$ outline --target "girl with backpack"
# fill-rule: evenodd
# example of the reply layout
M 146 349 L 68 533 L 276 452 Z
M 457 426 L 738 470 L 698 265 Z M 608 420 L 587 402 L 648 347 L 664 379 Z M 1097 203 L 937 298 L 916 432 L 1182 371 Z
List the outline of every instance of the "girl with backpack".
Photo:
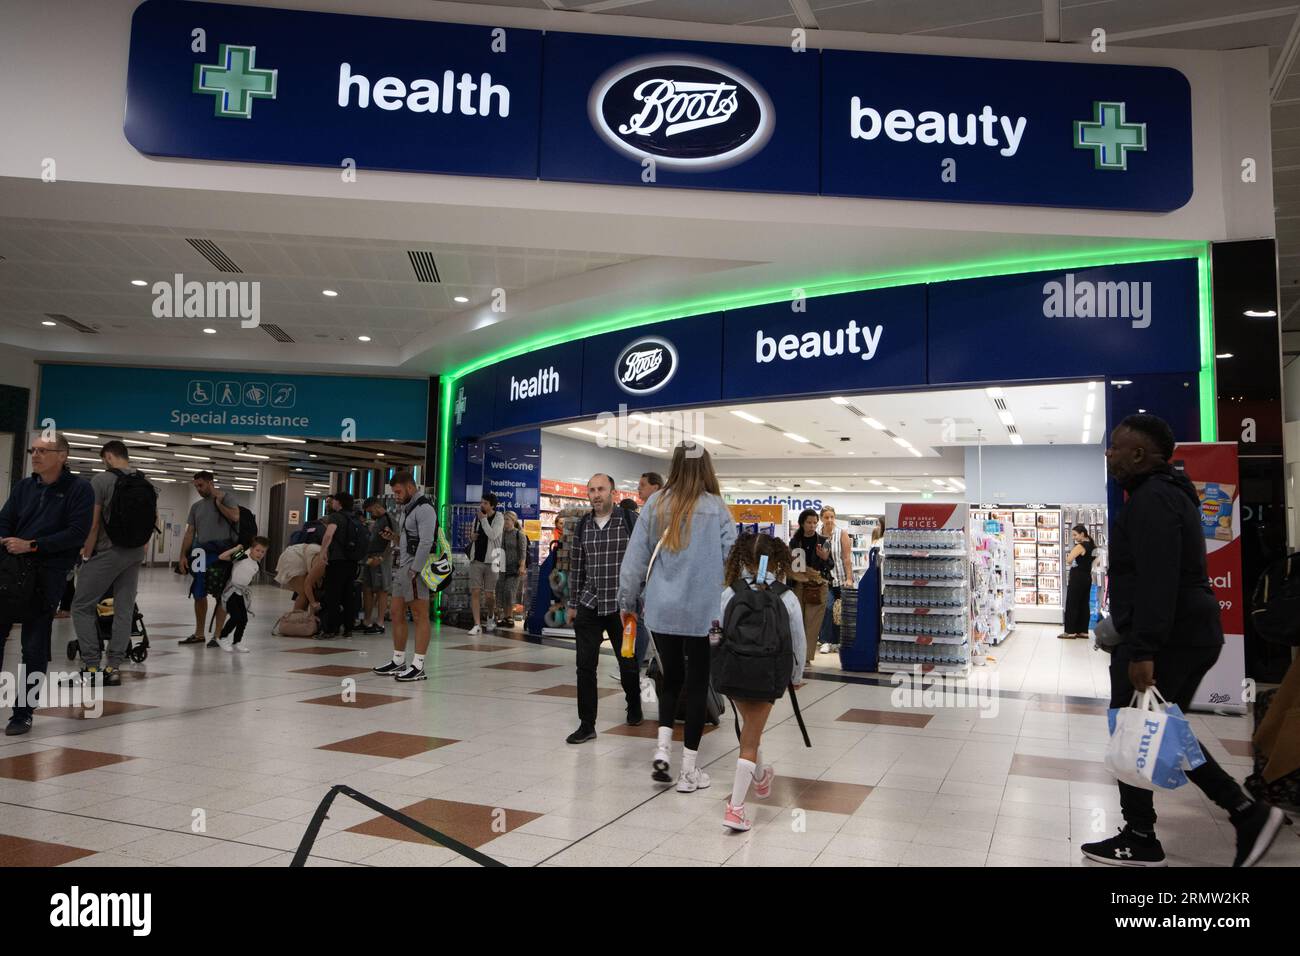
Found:
M 726 621 L 729 607 L 739 591 L 748 590 L 776 592 L 788 622 L 792 666 L 788 683 L 796 687 L 801 684 L 806 651 L 801 604 L 793 591 L 785 585 L 792 563 L 791 552 L 785 543 L 770 536 L 746 533 L 738 539 L 729 556 L 725 571 L 726 588 L 721 595 L 721 620 Z M 752 782 L 757 798 L 764 799 L 769 796 L 775 774 L 772 765 L 762 763 L 760 755 L 761 737 L 775 699 L 760 699 L 731 696 L 731 700 L 740 726 L 740 750 L 733 780 L 733 788 L 725 810 L 723 826 L 736 831 L 748 831 L 753 824 L 745 814 L 745 803 Z
M 710 667 L 709 630 L 717 615 L 717 595 L 722 591 L 724 563 L 736 536 L 734 520 L 723 500 L 710 455 L 701 445 L 683 442 L 674 449 L 670 474 L 664 488 L 650 496 L 635 525 L 620 568 L 618 602 L 624 626 L 637 620 L 638 599 L 644 594 L 643 617 L 664 668 L 664 693 L 660 696 L 657 743 L 652 763 L 652 779 L 671 783 L 670 760 L 675 711 L 684 688 L 686 720 L 682 761 L 676 789 L 685 794 L 709 786 L 709 776 L 695 765 L 707 710 Z

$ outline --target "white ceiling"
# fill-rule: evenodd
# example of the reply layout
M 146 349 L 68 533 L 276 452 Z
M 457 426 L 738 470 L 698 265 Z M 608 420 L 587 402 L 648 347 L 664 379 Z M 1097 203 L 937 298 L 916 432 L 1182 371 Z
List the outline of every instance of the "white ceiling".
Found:
M 545 428 L 545 432 L 658 457 L 668 466 L 668 451 L 674 438 L 702 435 L 723 484 L 749 490 L 777 490 L 814 482 L 855 491 L 885 491 L 891 484 L 902 490 L 932 490 L 933 478 L 961 477 L 964 472 L 963 446 L 1012 444 L 1012 436 L 989 389 L 955 390 L 840 396 L 848 405 L 827 398 L 731 405 L 669 413 L 649 413 L 627 422 L 621 435 L 614 426 L 596 419 Z M 1092 405 L 1089 444 L 1099 447 L 1104 436 L 1105 384 L 1077 383 L 1002 388 L 1001 399 L 1025 445 L 1081 444 L 1091 396 Z M 764 421 L 758 425 L 734 414 L 740 410 Z M 809 440 L 805 444 L 785 436 L 784 431 Z M 894 436 L 908 442 L 915 454 L 896 442 Z M 883 430 L 861 421 L 870 416 Z

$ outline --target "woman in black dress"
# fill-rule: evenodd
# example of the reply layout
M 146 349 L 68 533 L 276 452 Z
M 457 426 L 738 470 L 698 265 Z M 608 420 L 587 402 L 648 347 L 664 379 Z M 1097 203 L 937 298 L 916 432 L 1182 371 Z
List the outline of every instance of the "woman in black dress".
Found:
M 1091 570 L 1094 558 L 1095 544 L 1089 536 L 1087 526 L 1077 523 L 1072 529 L 1074 545 L 1067 556 L 1068 577 L 1064 621 L 1064 632 L 1057 636 L 1062 639 L 1088 638 L 1090 611 Z

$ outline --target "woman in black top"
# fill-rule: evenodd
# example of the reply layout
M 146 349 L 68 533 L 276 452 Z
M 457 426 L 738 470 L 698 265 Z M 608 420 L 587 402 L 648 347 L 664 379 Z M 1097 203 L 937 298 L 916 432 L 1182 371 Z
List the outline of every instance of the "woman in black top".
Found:
M 1059 635 L 1060 639 L 1087 638 L 1089 629 L 1091 576 L 1095 545 L 1089 536 L 1087 526 L 1077 523 L 1072 530 L 1074 546 L 1067 555 L 1068 572 L 1066 602 L 1064 613 L 1064 632 Z
M 828 539 L 816 533 L 818 513 L 811 509 L 806 509 L 799 515 L 799 531 L 790 540 L 790 552 L 802 551 L 809 580 L 792 585 L 800 601 L 803 612 L 807 650 L 805 668 L 814 658 L 818 648 L 818 637 L 824 616 L 827 611 L 827 587 L 831 579 L 832 560 Z M 796 580 L 804 575 L 799 574 L 792 577 Z

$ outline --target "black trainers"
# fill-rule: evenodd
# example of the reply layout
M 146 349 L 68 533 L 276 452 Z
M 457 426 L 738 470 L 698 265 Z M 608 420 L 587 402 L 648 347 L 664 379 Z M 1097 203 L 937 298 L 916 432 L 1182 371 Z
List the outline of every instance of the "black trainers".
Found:
M 1240 815 L 1232 815 L 1232 821 L 1237 834 L 1237 848 L 1233 867 L 1251 867 L 1263 857 L 1270 847 L 1285 818 L 1285 814 L 1278 808 L 1258 800 Z
M 104 686 L 121 686 L 122 682 L 121 675 L 119 669 L 114 667 L 106 667 L 103 673 L 104 681 Z
M 643 722 L 643 713 L 639 704 L 634 708 L 629 708 L 627 712 L 627 718 L 626 722 L 628 726 L 637 727 Z
M 372 668 L 372 672 L 381 675 L 387 676 L 396 674 L 405 670 L 408 665 L 404 662 L 399 664 L 390 660 L 384 664 Z
M 220 646 L 217 637 L 213 636 L 206 644 L 206 647 L 211 648 L 216 648 Z
M 381 626 L 377 625 L 368 625 L 361 629 L 361 633 L 368 635 L 381 635 L 385 633 L 385 629 Z
M 1159 867 L 1168 865 L 1162 846 L 1154 836 L 1147 838 L 1137 836 L 1126 826 L 1114 837 L 1103 841 L 1082 845 L 1081 850 L 1085 856 L 1095 861 L 1111 865 L 1142 867 Z
M 581 725 L 575 731 L 566 738 L 566 743 L 571 744 L 581 744 L 596 739 L 597 735 L 593 727 Z
M 26 734 L 31 730 L 32 724 L 32 716 L 15 716 L 10 719 L 5 730 L 5 736 L 16 736 Z
M 395 675 L 396 682 L 410 682 L 426 680 L 427 676 L 424 669 L 415 667 L 413 664 L 407 666 L 406 669 Z

